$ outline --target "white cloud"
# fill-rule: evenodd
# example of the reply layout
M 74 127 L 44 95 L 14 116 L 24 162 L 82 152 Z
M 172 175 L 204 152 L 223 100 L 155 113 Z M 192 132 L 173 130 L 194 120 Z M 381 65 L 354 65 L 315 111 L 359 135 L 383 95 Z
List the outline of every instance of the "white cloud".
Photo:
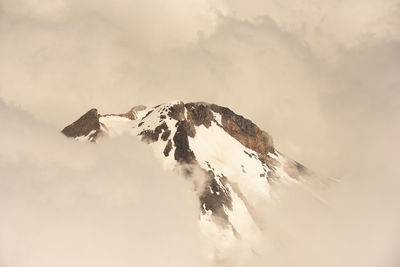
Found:
M 77 143 L 62 136 L 53 128 L 41 124 L 25 113 L 15 108 L 8 107 L 0 102 L 0 115 L 2 120 L 0 163 L 1 176 L 0 183 L 0 210 L 2 214 L 0 224 L 0 261 L 2 266 L 42 267 L 47 266 L 176 266 L 204 266 L 205 260 L 200 233 L 198 227 L 198 201 L 192 192 L 189 182 L 158 167 L 160 165 L 150 152 L 146 146 L 132 137 L 124 137 L 96 145 Z

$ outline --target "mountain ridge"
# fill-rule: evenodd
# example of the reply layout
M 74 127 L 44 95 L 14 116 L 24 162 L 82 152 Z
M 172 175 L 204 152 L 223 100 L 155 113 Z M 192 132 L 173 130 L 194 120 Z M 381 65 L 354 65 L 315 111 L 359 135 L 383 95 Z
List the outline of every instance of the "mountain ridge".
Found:
M 150 145 L 165 167 L 169 169 L 180 168 L 186 178 L 192 177 L 196 169 L 200 171 L 205 178 L 204 187 L 197 192 L 200 203 L 200 223 L 206 236 L 213 240 L 213 245 L 216 249 L 214 257 L 222 257 L 224 251 L 245 240 L 251 240 L 263 230 L 257 216 L 258 205 L 270 202 L 272 189 L 275 183 L 296 183 L 307 178 L 311 172 L 301 164 L 286 157 L 275 148 L 272 137 L 251 121 L 237 114 L 228 108 L 203 102 L 192 102 L 186 103 L 177 101 L 148 108 L 144 106 L 135 106 L 129 112 L 122 114 L 99 114 L 97 109 L 92 109 L 83 115 L 79 119 L 62 130 L 63 134 L 79 141 L 100 142 L 102 138 L 107 138 L 127 133 L 137 137 L 142 141 Z

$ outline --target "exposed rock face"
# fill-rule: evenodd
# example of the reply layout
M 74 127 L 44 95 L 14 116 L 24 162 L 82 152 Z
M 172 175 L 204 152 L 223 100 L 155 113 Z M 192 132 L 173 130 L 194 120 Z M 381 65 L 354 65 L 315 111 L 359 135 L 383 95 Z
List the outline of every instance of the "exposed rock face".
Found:
M 161 134 L 161 138 L 163 141 L 167 141 L 169 139 L 171 132 L 168 128 L 166 129 L 164 129 L 164 131 L 162 135 Z
M 142 140 L 148 143 L 150 143 L 158 141 L 160 135 L 163 131 L 162 137 L 164 141 L 166 141 L 170 133 L 170 132 L 166 123 L 164 122 L 155 128 L 155 130 L 145 130 L 138 134 L 142 136 Z
M 267 132 L 263 131 L 257 126 L 249 120 L 241 116 L 236 114 L 228 108 L 219 106 L 214 104 L 201 103 L 189 103 L 185 104 L 181 103 L 177 104 L 170 108 L 170 112 L 169 114 L 173 119 L 180 120 L 186 120 L 195 126 L 203 125 L 207 128 L 211 126 L 211 123 L 214 119 L 213 111 L 220 114 L 222 118 L 222 126 L 225 131 L 245 146 L 261 154 L 266 154 L 269 152 L 274 153 L 273 139 Z M 185 110 L 187 114 L 185 119 Z
M 90 134 L 90 133 L 93 135 L 92 138 L 96 137 L 100 129 L 100 125 L 98 111 L 96 111 L 98 110 L 93 108 L 86 113 L 82 116 L 76 121 L 62 130 L 62 133 L 68 137 L 77 138 L 75 137 L 86 136 Z
M 214 117 L 213 113 L 212 113 L 210 108 L 209 105 L 202 104 L 196 103 L 189 103 L 185 105 L 185 106 L 187 110 L 187 120 L 193 122 L 195 126 L 198 126 L 203 125 L 207 128 L 211 126 L 211 122 L 213 121 Z
M 133 107 L 129 112 L 117 115 L 119 116 L 127 118 L 131 120 L 134 120 L 138 118 L 138 112 L 142 111 L 146 109 L 146 106 L 142 105 L 138 105 L 138 106 Z
M 220 217 L 225 224 L 229 219 L 223 207 L 229 208 L 228 209 L 232 210 L 232 199 L 229 191 L 225 185 L 227 181 L 226 177 L 221 177 L 220 182 L 222 183 L 218 183 L 213 174 L 210 170 L 208 173 L 209 179 L 206 185 L 206 188 L 200 197 L 200 202 L 202 206 L 202 212 L 204 213 L 208 211 L 212 212 L 214 216 Z
M 228 108 L 214 105 L 210 105 L 212 110 L 222 115 L 222 125 L 225 131 L 236 139 L 245 146 L 261 154 L 266 154 L 269 152 L 273 153 L 274 149 L 272 137 L 267 133 L 258 128 L 256 125 L 249 120 L 241 116 L 236 114 Z
M 211 123 L 214 119 L 213 111 L 220 114 L 222 119 L 222 126 L 225 131 L 246 147 L 258 152 L 260 159 L 267 163 L 271 163 L 271 159 L 264 156 L 275 151 L 272 137 L 249 120 L 241 116 L 236 114 L 228 108 L 219 106 L 217 105 L 200 102 L 201 103 L 189 103 L 185 104 L 181 103 L 177 104 L 170 108 L 170 112 L 169 115 L 176 120 L 185 120 L 185 107 L 187 112 L 186 119 L 190 125 L 190 135 L 192 138 L 195 134 L 194 126 L 198 126 L 203 125 L 207 128 L 211 126 Z
M 195 137 L 196 133 L 195 127 L 202 125 L 209 129 L 212 122 L 217 122 L 214 118 L 213 112 L 219 113 L 221 116 L 222 127 L 226 132 L 237 140 L 246 147 L 260 153 L 259 158 L 265 162 L 273 160 L 267 156 L 267 153 L 274 152 L 272 137 L 265 132 L 259 129 L 255 124 L 227 108 L 215 105 L 211 105 L 206 103 L 178 103 L 169 108 L 169 116 L 178 121 L 178 126 L 177 131 L 173 139 L 176 148 L 175 153 L 175 159 L 181 163 L 197 164 L 195 155 L 190 148 L 188 140 L 189 137 Z M 220 183 L 217 182 L 212 171 L 208 171 L 209 180 L 207 186 L 210 190 L 205 190 L 200 197 L 200 202 L 204 212 L 211 211 L 213 215 L 219 217 L 225 224 L 228 220 L 224 207 L 230 209 L 232 205 L 232 201 L 229 189 L 225 186 L 226 176 L 219 179 Z
M 176 160 L 180 163 L 190 164 L 195 163 L 195 156 L 189 145 L 188 136 L 194 137 L 194 132 L 193 134 L 192 128 L 189 122 L 185 121 L 179 121 L 177 124 L 177 129 L 173 139 L 176 148 L 175 151 L 175 156 L 174 154 L 175 160 Z
M 125 113 L 119 114 L 106 114 L 101 116 L 118 116 L 127 118 L 131 120 L 134 120 L 138 118 L 138 113 L 141 111 L 146 110 L 147 107 L 143 105 L 137 105 L 139 106 L 134 106 L 131 110 Z
M 164 156 L 167 157 L 169 156 L 170 152 L 172 149 L 172 144 L 171 140 L 168 140 L 167 144 L 164 149 L 163 152 Z
M 176 104 L 170 107 L 169 108 L 168 116 L 175 120 L 180 121 L 185 119 L 184 112 L 185 114 L 185 107 L 183 102 Z

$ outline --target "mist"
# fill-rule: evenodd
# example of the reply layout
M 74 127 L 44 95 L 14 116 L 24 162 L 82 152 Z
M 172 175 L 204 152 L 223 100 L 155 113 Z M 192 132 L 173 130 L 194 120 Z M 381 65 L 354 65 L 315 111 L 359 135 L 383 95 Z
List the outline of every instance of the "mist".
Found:
M 202 241 L 198 227 L 198 202 L 190 184 L 176 175 L 158 168 L 159 163 L 144 144 L 130 137 L 122 137 L 96 145 L 90 144 L 79 144 L 60 135 L 55 128 L 44 125 L 34 119 L 27 113 L 0 103 L 0 111 L 3 127 L 1 138 L 0 167 L 1 165 L 0 208 L 2 215 L 0 223 L 0 266 L 165 266 L 204 266 L 206 257 L 202 248 Z
M 325 199 L 322 205 L 301 188 L 282 188 L 281 201 L 265 210 L 268 245 L 259 246 L 258 257 L 241 259 L 232 256 L 237 267 L 269 263 L 274 266 L 397 266 L 400 243 L 400 218 L 398 210 L 400 184 L 397 163 L 400 105 L 400 1 L 391 0 L 345 1 L 287 1 L 195 0 L 151 1 L 1 0 L 0 5 L 0 112 L 2 128 L 0 142 L 1 221 L 0 264 L 7 266 L 110 266 L 159 266 L 204 266 L 203 242 L 196 235 L 196 200 L 189 192 L 191 186 L 175 175 L 164 170 L 147 148 L 128 137 L 106 141 L 95 146 L 65 140 L 58 131 L 94 106 L 102 113 L 119 113 L 139 104 L 151 106 L 172 100 L 212 102 L 225 106 L 250 119 L 273 136 L 278 150 L 325 177 L 341 180 L 326 191 L 316 193 Z M 159 259 L 152 257 L 148 253 L 158 254 Z

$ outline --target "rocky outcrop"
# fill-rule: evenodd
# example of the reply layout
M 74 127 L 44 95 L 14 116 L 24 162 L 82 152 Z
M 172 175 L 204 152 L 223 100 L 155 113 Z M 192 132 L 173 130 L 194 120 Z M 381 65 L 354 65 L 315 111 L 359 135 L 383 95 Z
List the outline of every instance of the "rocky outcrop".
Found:
M 187 120 L 191 122 L 196 126 L 204 125 L 207 128 L 209 128 L 214 118 L 214 116 L 209 106 L 210 105 L 205 104 L 193 103 L 187 103 L 189 104 L 185 104 L 185 105 L 187 112 Z
M 195 156 L 189 145 L 188 136 L 190 136 L 194 137 L 194 134 L 192 130 L 195 128 L 191 127 L 190 123 L 186 121 L 179 121 L 177 124 L 177 129 L 173 139 L 175 146 L 176 147 L 174 156 L 176 161 L 180 163 L 188 164 L 192 164 L 195 163 Z
M 251 121 L 239 115 L 238 115 L 228 108 L 212 104 L 202 102 L 190 103 L 185 104 L 182 102 L 171 107 L 168 114 L 172 118 L 179 121 L 186 120 L 194 130 L 191 130 L 192 135 L 195 135 L 195 130 L 193 126 L 198 126 L 203 125 L 207 128 L 211 126 L 211 123 L 214 119 L 213 111 L 220 114 L 222 119 L 221 118 L 222 125 L 220 125 L 225 131 L 245 146 L 259 153 L 264 155 L 270 152 L 272 153 L 275 151 L 272 137 L 267 132 L 263 131 Z
M 206 185 L 206 189 L 203 192 L 200 197 L 200 201 L 202 208 L 202 212 L 205 213 L 208 211 L 211 211 L 213 215 L 219 217 L 225 223 L 229 221 L 226 213 L 223 207 L 225 207 L 231 210 L 232 208 L 232 200 L 230 192 L 226 186 L 227 181 L 227 177 L 221 177 L 215 178 L 213 172 L 209 171 L 207 174 L 208 178 L 209 178 Z M 219 184 L 217 180 L 217 179 L 219 179 Z
M 139 106 L 134 106 L 131 110 L 125 113 L 119 114 L 107 114 L 102 116 L 118 116 L 127 118 L 131 120 L 134 120 L 138 118 L 138 112 L 145 110 L 147 107 L 143 105 L 137 105 Z
M 165 141 L 168 139 L 170 132 L 166 123 L 164 122 L 158 126 L 153 130 L 145 130 L 138 134 L 142 136 L 142 141 L 149 143 L 155 142 L 158 141 L 160 134 L 163 133 L 161 138 Z
M 100 126 L 99 117 L 97 109 L 93 108 L 86 113 L 77 120 L 70 125 L 66 127 L 62 130 L 62 133 L 68 137 L 70 137 L 74 138 L 82 136 L 86 136 L 92 133 L 92 139 L 94 139 L 99 132 L 100 130 Z
M 258 128 L 253 122 L 241 116 L 236 114 L 228 108 L 212 104 L 210 107 L 213 111 L 220 114 L 222 118 L 222 126 L 224 130 L 246 147 L 251 149 L 261 154 L 274 153 L 273 138 L 267 133 Z
M 170 107 L 168 112 L 168 116 L 175 120 L 180 121 L 185 120 L 185 106 L 183 102 L 178 103 Z
M 170 152 L 172 149 L 172 144 L 171 140 L 168 140 L 167 144 L 164 149 L 163 152 L 164 156 L 167 157 L 169 156 Z

